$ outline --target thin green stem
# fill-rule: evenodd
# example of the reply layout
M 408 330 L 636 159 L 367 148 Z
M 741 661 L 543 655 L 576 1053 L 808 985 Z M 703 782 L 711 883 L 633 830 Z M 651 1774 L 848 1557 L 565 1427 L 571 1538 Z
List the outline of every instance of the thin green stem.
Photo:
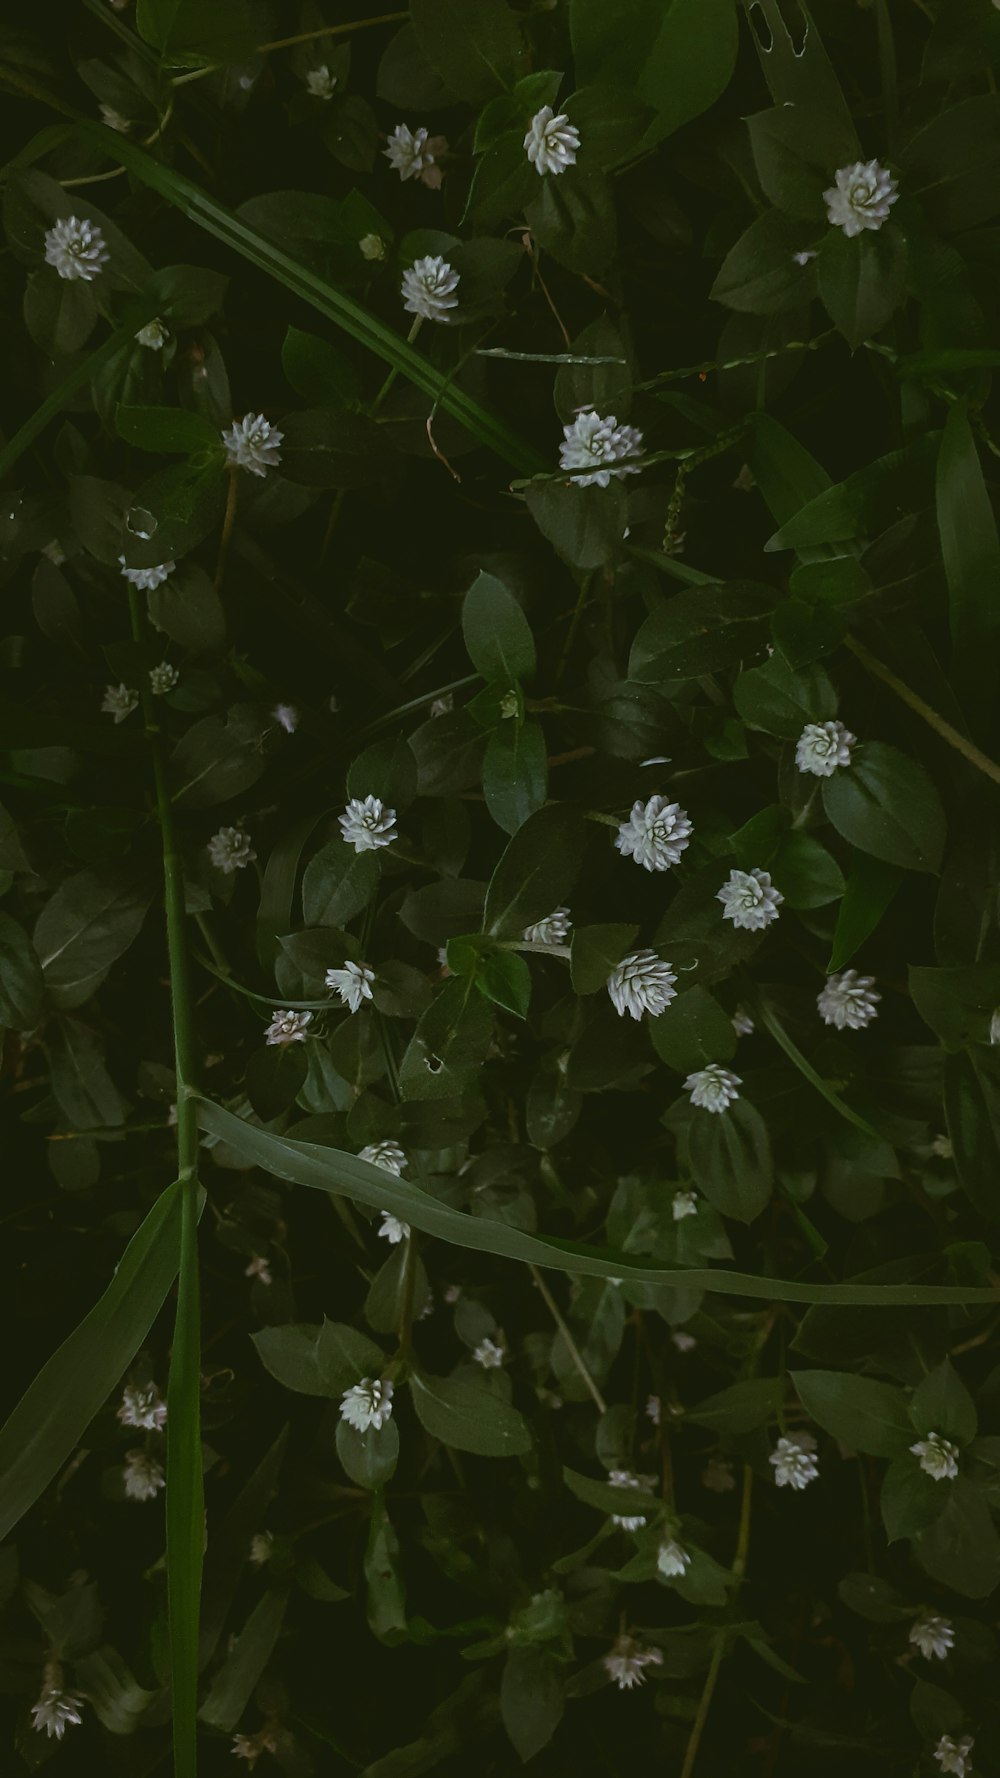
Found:
M 607 1410 L 607 1405 L 583 1358 L 563 1316 L 539 1269 L 533 1265 L 529 1267 L 534 1283 L 541 1295 L 565 1344 L 572 1362 L 600 1413 L 604 1414 Z
M 730 1634 L 728 1626 L 724 1625 L 717 1631 L 711 1659 L 689 1738 L 681 1771 L 680 1778 L 692 1778 L 702 1738 L 712 1703 L 721 1666 L 728 1649 Z M 732 1568 L 738 1588 L 744 1577 L 749 1547 L 753 1472 L 746 1464 L 743 1473 L 743 1488 L 739 1532 Z
M 255 46 L 253 53 L 259 55 L 328 37 L 333 37 L 380 25 L 407 21 L 408 12 L 394 12 L 366 19 L 352 21 L 339 25 L 329 25 Z M 191 83 L 217 71 L 222 64 L 214 64 L 196 69 L 173 78 L 172 85 L 176 87 Z

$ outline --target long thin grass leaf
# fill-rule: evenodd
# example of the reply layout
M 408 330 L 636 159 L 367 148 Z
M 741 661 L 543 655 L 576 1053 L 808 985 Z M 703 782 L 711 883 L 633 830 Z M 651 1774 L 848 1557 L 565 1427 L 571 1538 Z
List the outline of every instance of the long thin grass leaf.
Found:
M 162 164 L 135 144 L 87 119 L 76 125 L 79 138 L 101 148 L 124 165 L 133 176 L 157 192 L 200 227 L 287 288 L 392 367 L 465 426 L 470 434 L 524 476 L 549 467 L 533 447 L 431 364 L 427 358 L 352 299 L 290 256 L 172 167 Z
M 1000 1304 L 1000 1289 L 908 1283 L 891 1285 L 827 1284 L 764 1277 L 717 1268 L 705 1269 L 664 1268 L 639 1261 L 633 1256 L 527 1232 L 505 1224 L 465 1214 L 424 1193 L 417 1185 L 389 1174 L 342 1151 L 277 1135 L 251 1124 L 200 1096 L 196 1104 L 202 1129 L 272 1175 L 337 1196 L 347 1196 L 397 1216 L 425 1233 L 455 1245 L 577 1274 L 685 1288 L 759 1300 L 851 1306 L 907 1306 L 985 1303 Z
M 197 1765 L 195 1739 L 199 1661 L 199 1612 L 204 1541 L 204 1506 L 200 1411 L 201 1371 L 199 1281 L 197 1241 L 198 1207 L 195 1182 L 185 1180 L 181 1207 L 180 1256 L 177 1310 L 168 1386 L 166 1531 L 175 1767 L 176 1778 L 196 1778 Z
M 0 1539 L 4 1538 L 37 1500 L 73 1452 L 83 1432 L 117 1386 L 146 1337 L 177 1275 L 181 1211 L 180 1189 L 177 1182 L 162 1193 L 125 1250 L 110 1284 L 95 1306 L 46 1363 L 0 1432 Z

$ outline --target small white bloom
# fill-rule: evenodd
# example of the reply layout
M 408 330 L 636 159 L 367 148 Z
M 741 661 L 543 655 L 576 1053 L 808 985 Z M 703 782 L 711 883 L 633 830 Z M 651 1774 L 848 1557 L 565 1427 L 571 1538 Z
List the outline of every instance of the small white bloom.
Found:
M 951 1161 L 954 1157 L 953 1144 L 948 1136 L 942 1133 L 934 1137 L 930 1145 L 930 1152 L 935 1158 Z
M 676 976 L 667 963 L 661 960 L 652 949 L 643 949 L 626 955 L 610 974 L 607 981 L 608 993 L 619 1016 L 629 1015 L 638 1021 L 647 1010 L 652 1018 L 660 1016 L 676 995 Z
M 673 1194 L 671 1207 L 673 1220 L 678 1222 L 692 1216 L 696 1216 L 698 1212 L 697 1194 L 692 1190 L 678 1190 Z
M 134 336 L 135 342 L 148 349 L 155 350 L 161 350 L 168 344 L 170 337 L 169 330 L 165 324 L 160 318 L 156 317 L 140 329 Z
M 697 1344 L 695 1337 L 678 1328 L 672 1332 L 670 1337 L 675 1349 L 683 1355 L 688 1353 L 696 1348 Z
M 251 837 L 243 830 L 235 826 L 228 826 L 221 829 L 206 842 L 211 864 L 226 875 L 248 866 L 257 856 L 252 846 Z
M 278 1736 L 274 1728 L 266 1726 L 252 1735 L 238 1733 L 233 1736 L 231 1743 L 232 1756 L 246 1761 L 252 1773 L 261 1754 L 266 1752 L 276 1756 L 280 1749 Z
M 523 935 L 523 942 L 552 946 L 565 944 L 569 936 L 572 926 L 570 911 L 567 907 L 558 907 L 548 916 L 525 929 Z
M 889 172 L 873 159 L 867 163 L 859 162 L 837 170 L 834 185 L 823 192 L 829 223 L 842 229 L 846 236 L 854 237 L 867 230 L 879 230 L 889 217 L 891 208 L 898 198 L 897 182 Z
M 989 1041 L 992 1047 L 1000 1043 L 1000 1007 L 996 1007 L 992 1013 L 989 1028 Z
M 671 1579 L 683 1576 L 691 1563 L 691 1556 L 676 1539 L 671 1538 L 661 1543 L 657 1557 L 657 1570 L 664 1578 Z
M 731 1019 L 732 1028 L 739 1037 L 750 1036 L 755 1032 L 755 1024 L 753 1019 L 743 1006 L 738 1005 Z
M 955 1639 L 953 1626 L 947 1618 L 936 1614 L 926 1613 L 917 1618 L 911 1627 L 908 1640 L 927 1659 L 946 1659 L 954 1645 Z
M 248 414 L 221 432 L 222 441 L 227 451 L 227 463 L 229 467 L 242 468 L 259 477 L 264 477 L 269 469 L 277 468 L 281 460 L 280 448 L 284 434 L 259 414 Z
M 61 566 L 67 561 L 67 555 L 65 550 L 57 539 L 52 539 L 42 547 L 41 553 L 55 566 Z
M 381 1225 L 378 1231 L 378 1238 L 386 1240 L 390 1245 L 397 1245 L 410 1236 L 410 1225 L 387 1211 L 381 1211 Z
M 353 797 L 338 820 L 344 842 L 353 846 L 357 853 L 389 846 L 397 839 L 395 810 L 384 805 L 378 797 L 369 794 L 362 800 Z
M 123 1425 L 149 1431 L 162 1429 L 167 1419 L 167 1408 L 154 1383 L 143 1385 L 125 1385 L 122 1401 L 117 1411 L 117 1417 Z
M 795 754 L 796 764 L 800 772 L 823 778 L 831 777 L 838 769 L 849 766 L 853 747 L 857 739 L 840 720 L 806 724 L 797 742 Z
M 368 965 L 347 960 L 342 969 L 331 968 L 326 971 L 325 984 L 327 988 L 337 993 L 343 1005 L 347 1006 L 352 1014 L 357 1012 L 363 1003 L 373 999 L 373 984 L 375 980 L 375 973 Z
M 116 686 L 110 685 L 106 687 L 101 704 L 101 712 L 112 716 L 115 724 L 120 724 L 136 709 L 139 699 L 139 692 L 122 684 Z
M 575 164 L 581 140 L 578 130 L 570 123 L 566 114 L 555 115 L 551 106 L 546 105 L 538 111 L 532 119 L 523 143 L 528 158 L 539 175 L 551 174 L 560 175 L 569 167 Z
M 494 1341 L 487 1336 L 473 1349 L 472 1358 L 485 1369 L 502 1368 L 506 1354 L 504 1345 Z
M 121 134 L 128 134 L 132 126 L 130 120 L 111 106 L 105 103 L 101 103 L 99 109 L 101 122 L 107 127 Z
M 739 1097 L 738 1087 L 742 1084 L 741 1077 L 718 1064 L 709 1064 L 704 1069 L 691 1073 L 683 1082 L 683 1090 L 689 1093 L 692 1106 L 703 1109 L 712 1114 L 723 1114 Z
M 362 1434 L 372 1426 L 378 1431 L 392 1416 L 393 1382 L 366 1378 L 343 1393 L 340 1416 Z
M 746 872 L 734 869 L 716 897 L 723 903 L 724 918 L 731 920 L 737 929 L 761 930 L 778 917 L 778 909 L 784 898 L 772 884 L 769 873 L 756 869 Z
M 426 127 L 421 127 L 412 132 L 407 125 L 401 123 L 389 134 L 384 155 L 403 183 L 415 177 L 434 188 L 441 184 L 441 171 L 436 167 L 434 150 L 438 145 L 438 138 L 431 142 Z
M 250 1260 L 244 1271 L 244 1276 L 258 1280 L 263 1286 L 270 1286 L 273 1282 L 273 1276 L 269 1261 L 265 1256 L 255 1255 Z
M 687 848 L 693 828 L 686 812 L 675 802 L 657 794 L 644 803 L 640 799 L 634 803 L 628 821 L 620 824 L 614 844 L 617 850 L 625 856 L 631 856 L 649 872 L 663 871 L 678 863 L 683 852 Z
M 639 473 L 640 467 L 633 459 L 642 455 L 643 435 L 638 429 L 619 423 L 614 415 L 603 418 L 593 408 L 582 411 L 570 424 L 564 426 L 564 435 L 560 450 L 560 467 L 566 471 L 585 470 L 591 473 L 572 476 L 576 486 L 609 486 L 611 478 L 621 479 L 628 475 Z
M 654 1394 L 650 1394 L 647 1399 L 645 1413 L 655 1428 L 661 1425 L 662 1405 L 660 1397 Z
M 126 1454 L 123 1476 L 125 1494 L 128 1499 L 143 1502 L 153 1499 L 159 1491 L 165 1487 L 165 1475 L 162 1465 L 154 1458 L 141 1449 L 133 1449 Z
M 850 968 L 829 978 L 817 998 L 817 1006 L 824 1023 L 840 1030 L 846 1029 L 857 1030 L 866 1028 L 877 1015 L 878 1004 L 881 997 L 874 987 L 874 977 L 859 974 L 855 969 Z
M 775 1480 L 778 1487 L 790 1486 L 794 1491 L 801 1491 L 818 1476 L 818 1465 L 815 1457 L 816 1441 L 809 1433 L 799 1433 L 793 1436 L 779 1438 L 769 1461 L 775 1470 Z
M 921 1469 L 936 1481 L 955 1478 L 958 1474 L 959 1447 L 939 1433 L 931 1432 L 927 1437 L 910 1446 L 911 1453 L 918 1456 Z
M 396 1176 L 400 1176 L 407 1165 L 407 1156 L 402 1147 L 395 1140 L 388 1139 L 363 1147 L 357 1157 Z
M 701 1476 L 702 1485 L 714 1493 L 721 1494 L 734 1491 L 737 1485 L 731 1460 L 715 1456 L 709 1460 Z
M 966 1778 L 971 1771 L 971 1756 L 974 1745 L 973 1737 L 966 1735 L 956 1740 L 947 1734 L 942 1734 L 938 1741 L 934 1750 L 934 1757 L 943 1773 L 953 1774 L 955 1778 Z
M 277 704 L 271 712 L 272 720 L 288 734 L 295 734 L 299 721 L 299 713 L 296 707 L 285 704 Z
M 385 259 L 386 253 L 386 243 L 380 236 L 374 233 L 368 233 L 359 240 L 359 249 L 364 259 L 368 261 L 380 261 Z
M 429 708 L 429 717 L 436 718 L 452 712 L 454 708 L 454 697 L 452 693 L 448 692 L 432 701 Z
M 44 1684 L 39 1698 L 31 1708 L 33 1727 L 37 1733 L 45 1732 L 47 1736 L 61 1741 L 68 1725 L 78 1725 L 82 1722 L 81 1711 L 84 1699 L 62 1688 L 61 1684 Z
M 274 1535 L 267 1530 L 253 1535 L 250 1543 L 249 1552 L 249 1560 L 252 1565 L 259 1567 L 264 1566 L 270 1559 L 274 1545 Z
M 647 1476 L 638 1476 L 627 1469 L 611 1469 L 608 1479 L 611 1486 L 634 1491 L 647 1491 L 655 1486 L 655 1478 Z M 647 1523 L 645 1515 L 617 1514 L 612 1512 L 611 1523 L 631 1533 L 643 1528 Z
M 337 84 L 337 77 L 333 75 L 325 64 L 309 70 L 306 75 L 305 82 L 309 95 L 324 101 L 332 100 Z
M 792 254 L 793 261 L 802 268 L 817 257 L 817 252 L 814 250 L 800 250 Z
M 401 288 L 404 310 L 431 321 L 445 323 L 449 321 L 449 311 L 459 306 L 455 293 L 461 277 L 448 262 L 438 255 L 420 257 L 403 273 Z
M 307 1028 L 312 1020 L 314 1014 L 310 1011 L 274 1010 L 271 1022 L 265 1030 L 265 1041 L 268 1046 L 282 1046 L 306 1041 L 308 1034 Z
M 177 685 L 180 675 L 178 668 L 168 661 L 163 661 L 149 671 L 149 683 L 152 694 L 156 696 L 166 695 Z
M 645 1683 L 645 1668 L 650 1665 L 657 1666 L 662 1664 L 663 1658 L 662 1652 L 656 1648 L 644 1648 L 633 1636 L 621 1635 L 617 1639 L 610 1653 L 604 1657 L 603 1665 L 620 1689 L 631 1689 Z
M 55 268 L 60 278 L 65 280 L 91 282 L 99 276 L 109 256 L 101 230 L 88 220 L 72 216 L 58 220 L 46 233 L 44 238 L 46 262 Z
M 154 590 L 166 581 L 177 565 L 172 560 L 149 568 L 130 569 L 126 564 L 125 555 L 120 555 L 118 559 L 123 578 L 138 589 L 146 591 Z

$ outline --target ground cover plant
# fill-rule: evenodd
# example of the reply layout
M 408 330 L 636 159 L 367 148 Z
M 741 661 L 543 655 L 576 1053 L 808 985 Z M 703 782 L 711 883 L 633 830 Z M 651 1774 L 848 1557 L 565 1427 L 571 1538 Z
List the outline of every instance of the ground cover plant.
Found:
M 6 1426 L 0 1432 L 0 1670 L 5 1772 L 393 1777 L 658 1772 L 681 1778 L 998 1774 L 1000 1035 L 997 425 L 1000 9 L 989 0 L 422 0 L 381 15 L 370 0 L 67 0 L 0 24 L 4 357 L 0 442 L 0 1025 L 3 1029 Z

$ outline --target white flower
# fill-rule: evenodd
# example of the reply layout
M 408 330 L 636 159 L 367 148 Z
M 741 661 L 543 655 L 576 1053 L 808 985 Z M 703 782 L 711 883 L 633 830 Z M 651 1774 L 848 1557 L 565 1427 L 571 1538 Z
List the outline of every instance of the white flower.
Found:
M 393 1140 L 389 1139 L 365 1146 L 358 1154 L 358 1158 L 382 1169 L 396 1176 L 400 1176 L 407 1165 L 407 1155 L 399 1144 Z
M 220 829 L 206 844 L 212 866 L 226 874 L 231 874 L 255 861 L 257 855 L 253 849 L 250 835 L 236 826 L 228 826 Z
M 364 259 L 370 261 L 377 261 L 384 260 L 386 253 L 386 245 L 383 239 L 375 233 L 368 233 L 359 240 L 359 249 Z
M 646 1491 L 655 1485 L 655 1478 L 645 1476 L 641 1477 L 626 1469 L 614 1469 L 609 1472 L 608 1480 L 611 1486 L 636 1491 Z M 630 1532 L 636 1531 L 643 1528 L 647 1521 L 644 1515 L 614 1514 L 610 1515 L 612 1524 Z
M 165 1474 L 162 1466 L 156 1459 L 138 1448 L 126 1453 L 123 1475 L 125 1495 L 128 1499 L 143 1502 L 153 1499 L 159 1491 L 165 1487 Z
M 84 1702 L 82 1698 L 63 1689 L 61 1684 L 44 1684 L 37 1702 L 31 1707 L 33 1727 L 37 1733 L 45 1732 L 49 1738 L 62 1739 L 67 1726 L 80 1724 L 82 1720 L 80 1713 Z
M 170 337 L 169 330 L 165 324 L 160 318 L 156 317 L 140 329 L 134 336 L 135 342 L 148 349 L 155 350 L 161 350 L 168 342 Z
M 839 721 L 828 721 L 821 723 L 809 723 L 803 730 L 796 745 L 795 760 L 800 772 L 823 778 L 831 777 L 837 769 L 849 766 L 853 747 L 857 738 Z
M 485 1336 L 472 1352 L 473 1360 L 486 1369 L 501 1368 L 506 1355 L 503 1343 L 496 1342 Z
M 246 1761 L 252 1773 L 262 1753 L 267 1752 L 276 1755 L 279 1751 L 279 1740 L 274 1728 L 266 1726 L 252 1735 L 238 1733 L 234 1735 L 231 1744 L 232 1755 Z
M 123 578 L 138 589 L 147 591 L 156 589 L 165 582 L 176 567 L 174 560 L 146 568 L 130 569 L 126 564 L 125 555 L 120 555 L 118 559 Z
M 117 1411 L 117 1417 L 123 1425 L 149 1431 L 162 1429 L 167 1419 L 167 1408 L 154 1383 L 143 1385 L 125 1385 L 122 1401 Z
M 362 800 L 353 797 L 338 820 L 344 842 L 353 846 L 357 853 L 389 846 L 397 839 L 395 810 L 386 807 L 378 797 L 369 794 Z
M 652 949 L 642 949 L 626 955 L 611 972 L 607 980 L 607 988 L 613 1005 L 620 1016 L 629 1015 L 638 1021 L 647 1010 L 652 1017 L 659 1017 L 676 995 L 676 976 L 667 963 L 661 960 Z
M 989 1041 L 992 1047 L 1000 1043 L 1000 1007 L 996 1007 L 992 1013 L 989 1028 Z
M 817 252 L 814 250 L 802 250 L 792 253 L 793 262 L 801 267 L 805 266 L 817 257 Z
M 673 1194 L 671 1207 L 673 1220 L 678 1222 L 692 1216 L 696 1216 L 698 1212 L 697 1194 L 692 1190 L 678 1190 Z
M 691 1563 L 691 1556 L 676 1539 L 671 1538 L 661 1543 L 657 1557 L 657 1570 L 664 1578 L 671 1579 L 683 1576 Z
M 739 1037 L 750 1036 L 755 1032 L 755 1024 L 753 1019 L 743 1006 L 739 1005 L 732 1016 L 731 1023 L 733 1029 Z
M 645 1413 L 655 1428 L 661 1425 L 662 1405 L 660 1397 L 654 1394 L 650 1394 L 647 1399 Z
M 428 320 L 445 323 L 449 320 L 448 311 L 458 307 L 458 298 L 454 295 L 461 277 L 448 262 L 438 255 L 420 257 L 403 273 L 401 288 L 404 310 Z
M 178 668 L 168 661 L 163 661 L 149 671 L 149 683 L 152 694 L 157 696 L 169 693 L 178 683 L 180 676 Z
M 918 1456 L 921 1469 L 936 1481 L 955 1478 L 958 1474 L 959 1447 L 939 1433 L 931 1432 L 927 1437 L 910 1446 L 911 1453 Z
M 613 475 L 617 480 L 639 472 L 640 466 L 631 460 L 643 453 L 643 435 L 638 429 L 619 423 L 614 415 L 603 418 L 593 409 L 586 409 L 564 428 L 564 437 L 560 449 L 560 467 L 565 470 L 586 470 L 592 472 L 572 477 L 576 486 L 598 485 L 607 488 Z
M 525 929 L 522 936 L 525 943 L 537 944 L 551 946 L 565 944 L 569 936 L 572 926 L 570 911 L 567 907 L 558 907 L 548 916 Z
M 222 441 L 227 451 L 227 463 L 229 467 L 244 468 L 258 477 L 264 477 L 269 469 L 276 468 L 281 462 L 280 445 L 283 441 L 283 433 L 259 414 L 249 414 L 222 431 Z
M 535 114 L 531 121 L 523 143 L 527 156 L 539 175 L 549 174 L 560 175 L 570 166 L 575 165 L 581 138 L 578 131 L 569 121 L 566 114 L 555 115 L 551 106 L 546 105 Z
M 829 223 L 842 229 L 849 238 L 868 230 L 878 230 L 889 217 L 891 206 L 897 201 L 898 193 L 897 183 L 890 173 L 874 159 L 867 163 L 859 162 L 837 170 L 834 185 L 823 193 Z
M 67 554 L 58 539 L 52 539 L 42 547 L 41 553 L 55 566 L 62 566 L 67 561 Z
M 775 1480 L 778 1487 L 790 1486 L 794 1491 L 801 1491 L 818 1476 L 818 1465 L 815 1457 L 816 1441 L 809 1433 L 800 1433 L 789 1437 L 780 1437 L 769 1460 L 775 1470 Z
M 88 220 L 71 216 L 57 221 L 44 237 L 46 262 L 54 267 L 60 278 L 66 280 L 91 282 L 99 276 L 109 256 L 101 229 Z
M 691 1073 L 683 1082 L 683 1090 L 689 1093 L 692 1106 L 703 1109 L 713 1114 L 723 1114 L 730 1105 L 739 1098 L 738 1087 L 742 1084 L 741 1077 L 718 1064 L 709 1064 L 704 1069 Z
M 859 974 L 855 969 L 849 968 L 839 974 L 830 976 L 817 998 L 817 1006 L 824 1023 L 840 1030 L 846 1028 L 857 1030 L 865 1028 L 876 1017 L 880 994 L 874 989 L 874 977 Z
M 946 1734 L 942 1734 L 938 1741 L 934 1750 L 934 1757 L 943 1773 L 953 1774 L 957 1778 L 965 1778 L 971 1771 L 970 1759 L 974 1744 L 973 1737 L 966 1735 L 956 1740 Z
M 101 704 L 101 711 L 112 716 L 116 726 L 125 720 L 137 707 L 139 700 L 138 692 L 122 683 L 117 686 L 110 685 L 106 687 Z
M 341 1417 L 362 1434 L 373 1426 L 378 1431 L 392 1416 L 393 1382 L 365 1378 L 344 1392 L 340 1409 Z
M 271 712 L 272 720 L 288 734 L 295 734 L 299 721 L 299 714 L 296 707 L 285 704 L 277 704 Z
M 325 986 L 337 993 L 343 1005 L 347 1006 L 352 1014 L 357 1012 L 363 1003 L 373 999 L 372 985 L 375 980 L 375 973 L 368 965 L 347 960 L 342 969 L 331 968 L 326 971 Z
M 676 1350 L 682 1354 L 686 1354 L 696 1348 L 697 1344 L 695 1337 L 678 1328 L 672 1332 L 670 1338 Z
M 271 1022 L 265 1030 L 265 1041 L 268 1046 L 282 1046 L 306 1041 L 308 1034 L 307 1028 L 313 1017 L 312 1011 L 274 1010 Z
M 414 133 L 406 124 L 398 124 L 388 137 L 388 144 L 383 153 L 403 182 L 416 178 L 434 190 L 441 185 L 441 170 L 436 166 L 435 151 L 445 146 L 443 138 L 429 139 L 427 128 L 419 127 Z
M 708 1462 L 701 1476 L 702 1485 L 716 1494 L 721 1494 L 734 1491 L 736 1487 L 736 1482 L 731 1461 L 721 1457 L 712 1457 Z
M 410 1225 L 387 1211 L 381 1211 L 381 1225 L 378 1231 L 378 1238 L 388 1241 L 390 1245 L 394 1246 L 399 1244 L 411 1234 Z
M 332 100 L 337 83 L 337 77 L 333 75 L 325 64 L 309 70 L 304 78 L 309 95 L 324 101 Z
M 614 844 L 617 850 L 625 856 L 631 856 L 649 872 L 663 871 L 678 863 L 683 852 L 687 848 L 693 827 L 686 813 L 677 802 L 671 802 L 657 794 L 644 803 L 638 799 L 633 805 L 628 821 L 620 825 Z
M 249 1559 L 252 1565 L 260 1567 L 265 1565 L 270 1559 L 274 1545 L 274 1538 L 272 1533 L 266 1531 L 254 1535 L 251 1540 L 249 1550 Z
M 429 717 L 438 718 L 453 711 L 454 707 L 454 693 L 448 692 L 433 700 L 429 708 Z
M 724 918 L 731 920 L 736 928 L 756 931 L 764 928 L 778 917 L 778 909 L 784 898 L 772 884 L 769 873 L 756 869 L 746 872 L 734 869 L 716 897 L 723 903 Z
M 937 1158 L 944 1160 L 952 1160 L 954 1156 L 953 1144 L 948 1136 L 942 1133 L 934 1137 L 930 1145 L 930 1153 Z
M 270 1286 L 273 1282 L 273 1276 L 269 1261 L 265 1256 L 255 1255 L 250 1260 L 244 1271 L 244 1276 L 257 1279 L 263 1286 Z
M 911 1627 L 908 1640 L 927 1659 L 945 1659 L 953 1647 L 955 1639 L 953 1626 L 949 1620 L 939 1615 L 927 1613 L 917 1618 Z
M 644 1648 L 635 1638 L 623 1634 L 618 1637 L 610 1653 L 604 1657 L 603 1665 L 620 1689 L 631 1689 L 645 1682 L 645 1667 L 662 1665 L 663 1654 L 658 1648 Z
M 107 127 L 119 133 L 126 134 L 131 130 L 131 120 L 106 103 L 101 103 L 99 109 L 101 121 Z

